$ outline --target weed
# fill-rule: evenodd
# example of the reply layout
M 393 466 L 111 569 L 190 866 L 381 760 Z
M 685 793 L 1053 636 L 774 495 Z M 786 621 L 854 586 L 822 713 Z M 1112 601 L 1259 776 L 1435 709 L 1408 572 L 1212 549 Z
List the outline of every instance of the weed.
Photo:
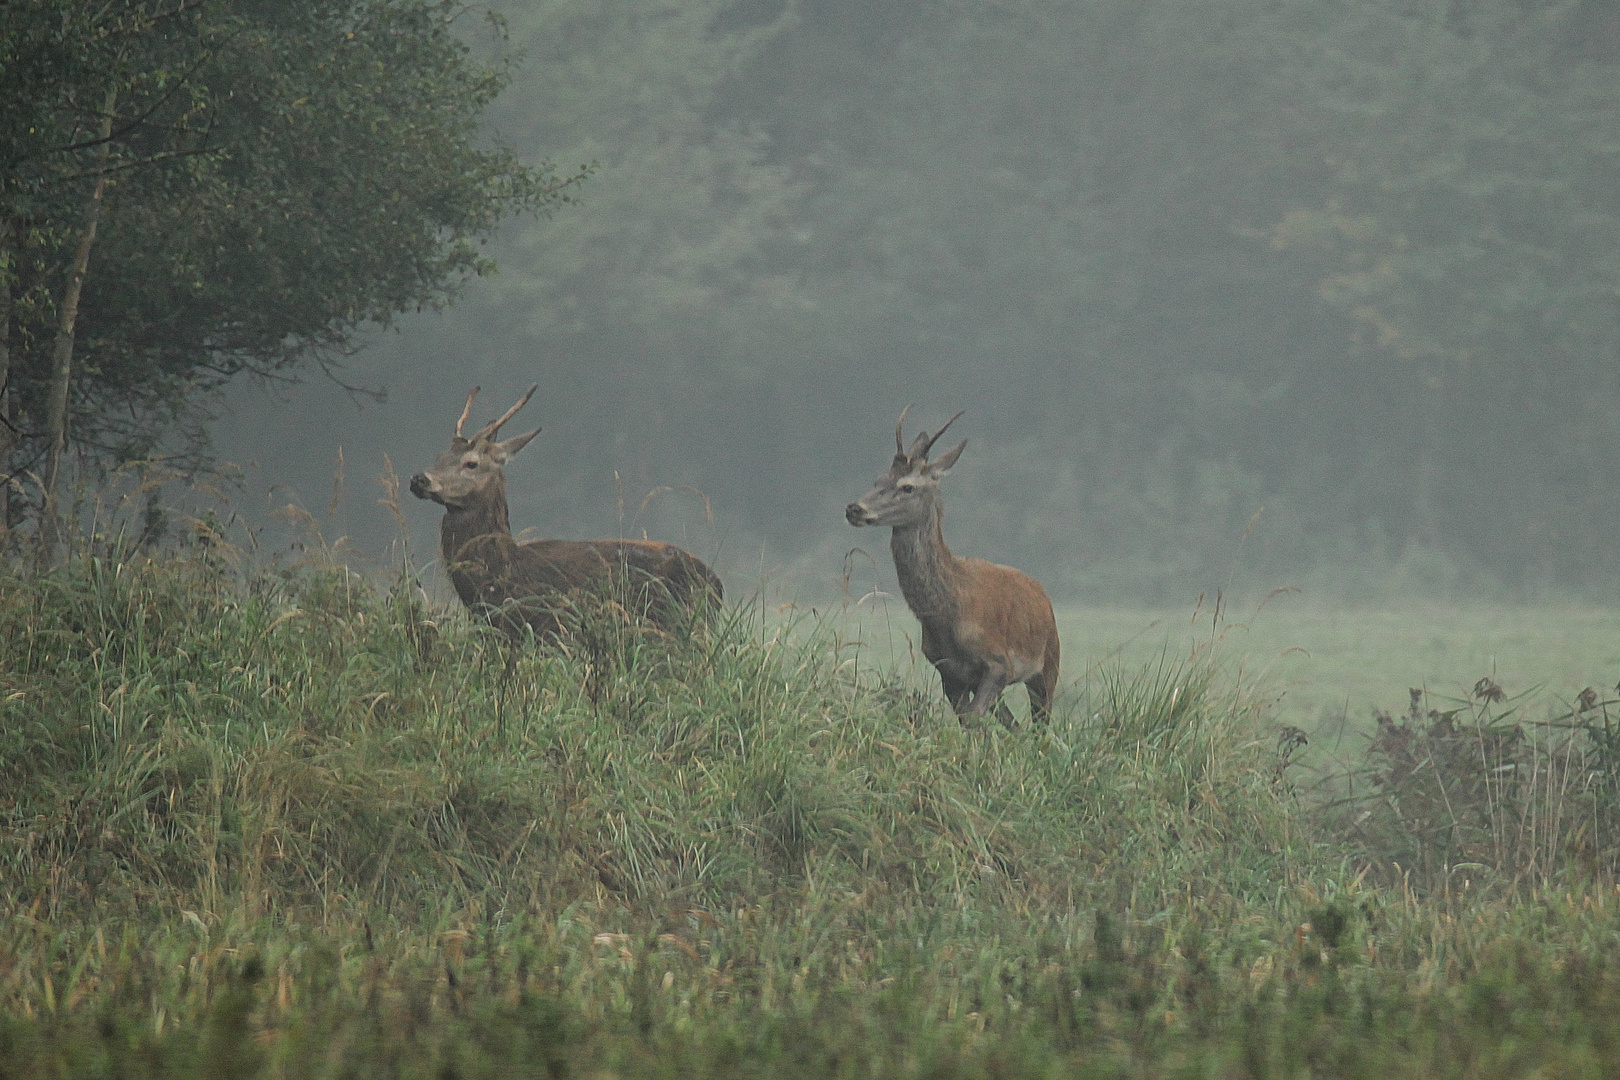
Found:
M 1425 691 L 1413 689 L 1407 711 L 1398 719 L 1380 710 L 1363 766 L 1351 775 L 1352 796 L 1333 806 L 1343 827 L 1359 840 L 1369 862 L 1387 882 L 1404 881 L 1426 892 L 1444 894 L 1458 888 L 1485 888 L 1510 893 L 1524 886 L 1544 888 L 1574 872 L 1588 878 L 1612 879 L 1617 868 L 1612 840 L 1620 823 L 1613 782 L 1613 747 L 1606 707 L 1591 691 L 1572 708 L 1544 722 L 1529 722 L 1523 715 L 1524 698 L 1509 699 L 1491 678 L 1481 678 L 1468 697 L 1431 708 Z

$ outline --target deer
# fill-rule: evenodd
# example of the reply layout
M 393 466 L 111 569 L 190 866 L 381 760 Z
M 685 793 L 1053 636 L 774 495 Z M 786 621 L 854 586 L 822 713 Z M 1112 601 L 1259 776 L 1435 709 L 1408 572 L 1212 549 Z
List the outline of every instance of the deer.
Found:
M 932 436 L 921 430 L 908 450 L 902 436 L 908 405 L 895 428 L 896 451 L 889 472 L 878 478 L 872 490 L 846 507 L 845 518 L 853 527 L 888 526 L 892 528 L 890 547 L 903 597 L 922 628 L 922 652 L 938 671 L 946 698 L 962 721 L 993 711 L 1011 729 L 1012 715 L 1001 698 L 1004 688 L 1020 681 L 1027 687 L 1033 720 L 1049 722 L 1058 683 L 1060 648 L 1053 607 L 1047 593 L 1036 580 L 1014 568 L 952 554 L 942 530 L 944 507 L 938 484 L 962 455 L 967 439 L 932 463 L 927 459 L 935 443 L 962 413 L 958 412 Z
M 562 639 L 568 594 L 576 590 L 600 590 L 615 581 L 629 585 L 636 605 L 654 616 L 673 615 L 672 605 L 686 610 L 701 604 L 718 604 L 724 595 L 721 581 L 706 564 L 676 545 L 648 540 L 515 540 L 510 529 L 504 471 L 505 464 L 540 433 L 541 428 L 498 442 L 499 430 L 525 406 L 539 387 L 535 383 L 510 409 L 468 437 L 462 432 L 480 388 L 475 386 L 468 396 L 447 451 L 441 453 L 430 468 L 411 477 L 411 494 L 442 504 L 441 549 L 444 565 L 459 597 L 467 609 L 486 614 L 514 639 L 530 627 L 537 638 Z

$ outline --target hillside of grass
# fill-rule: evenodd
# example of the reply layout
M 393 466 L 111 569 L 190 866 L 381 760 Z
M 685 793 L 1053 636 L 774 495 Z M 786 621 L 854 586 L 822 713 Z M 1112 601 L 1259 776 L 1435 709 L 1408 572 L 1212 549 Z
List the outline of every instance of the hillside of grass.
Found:
M 0 1076 L 1273 1076 L 1587 1075 L 1620 1046 L 1620 900 L 1610 866 L 1605 707 L 1595 702 L 1556 736 L 1530 732 L 1488 694 L 1475 712 L 1392 717 L 1361 771 L 1325 790 L 1295 774 L 1296 734 L 1271 722 L 1267 687 L 1248 687 L 1218 647 L 1097 670 L 1067 695 L 1050 727 L 961 726 L 932 691 L 856 664 L 854 644 L 811 622 L 784 622 L 746 604 L 669 629 L 635 623 L 607 598 L 582 598 L 566 644 L 511 643 L 458 611 L 432 609 L 407 573 L 380 587 L 339 566 L 248 567 L 207 549 L 156 559 L 82 557 L 49 574 L 0 573 Z

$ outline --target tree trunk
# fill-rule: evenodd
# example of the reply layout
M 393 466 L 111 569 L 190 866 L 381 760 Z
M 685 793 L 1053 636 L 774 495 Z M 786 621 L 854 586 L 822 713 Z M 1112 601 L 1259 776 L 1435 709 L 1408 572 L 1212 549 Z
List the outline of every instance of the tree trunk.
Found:
M 59 491 L 62 454 L 65 448 L 67 412 L 72 372 L 75 324 L 90 253 L 99 220 L 106 183 L 106 165 L 109 155 L 116 89 L 108 91 L 101 130 L 101 141 L 96 151 L 96 179 L 90 199 L 85 209 L 84 223 L 60 309 L 60 322 L 55 340 L 45 416 L 46 459 L 43 479 L 44 495 L 39 527 L 42 558 L 51 559 L 58 543 L 59 527 Z
M 0 548 L 8 538 L 11 526 L 11 476 L 14 444 L 11 408 L 9 334 L 14 301 L 14 281 L 16 264 L 20 257 L 21 242 L 13 244 L 21 230 L 15 227 L 0 232 Z

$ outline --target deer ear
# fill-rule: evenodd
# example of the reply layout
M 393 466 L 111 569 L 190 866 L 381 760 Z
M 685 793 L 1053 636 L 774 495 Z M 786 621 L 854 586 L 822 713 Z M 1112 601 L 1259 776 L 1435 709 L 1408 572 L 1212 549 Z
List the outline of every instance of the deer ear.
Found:
M 529 433 L 500 442 L 494 443 L 492 449 L 492 455 L 498 463 L 503 464 L 528 444 L 543 429 L 537 428 Z
M 966 439 L 927 467 L 930 474 L 937 478 L 945 475 L 952 468 L 967 444 L 967 440 Z

